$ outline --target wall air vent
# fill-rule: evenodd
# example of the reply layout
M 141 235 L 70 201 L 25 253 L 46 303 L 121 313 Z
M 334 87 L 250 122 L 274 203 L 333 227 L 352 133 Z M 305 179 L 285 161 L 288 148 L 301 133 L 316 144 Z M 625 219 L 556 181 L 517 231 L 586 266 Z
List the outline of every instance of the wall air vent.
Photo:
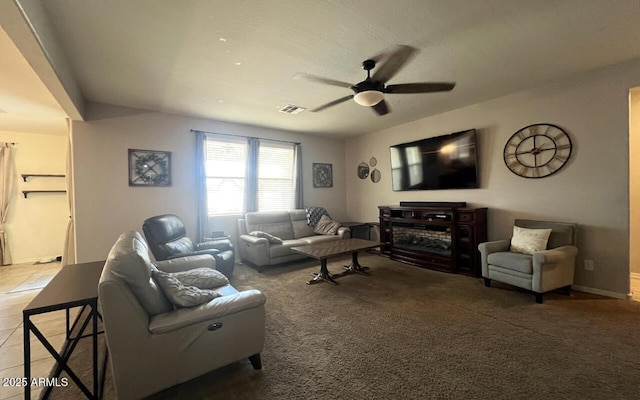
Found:
M 292 114 L 298 114 L 306 110 L 306 108 L 294 105 L 286 105 L 286 106 L 280 109 L 279 111 L 283 113 Z

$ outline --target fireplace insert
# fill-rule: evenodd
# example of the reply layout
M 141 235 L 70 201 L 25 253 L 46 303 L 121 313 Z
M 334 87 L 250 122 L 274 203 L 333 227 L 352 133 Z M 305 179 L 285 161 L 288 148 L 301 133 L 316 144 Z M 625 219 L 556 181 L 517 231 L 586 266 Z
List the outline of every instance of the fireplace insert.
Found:
M 393 242 L 393 246 L 400 249 L 413 250 L 434 253 L 446 256 L 451 256 L 451 232 L 449 227 L 435 225 L 435 226 L 411 223 L 393 223 L 394 238 Z

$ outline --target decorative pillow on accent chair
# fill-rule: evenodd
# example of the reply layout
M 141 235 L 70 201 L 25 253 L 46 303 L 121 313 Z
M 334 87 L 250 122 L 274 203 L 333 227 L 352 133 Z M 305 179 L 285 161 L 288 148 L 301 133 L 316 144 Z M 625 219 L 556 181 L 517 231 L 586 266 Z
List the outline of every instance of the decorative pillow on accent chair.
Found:
M 265 232 L 261 231 L 253 231 L 248 234 L 251 236 L 267 239 L 270 243 L 275 244 L 282 244 L 283 242 L 281 238 L 275 236 Z
M 175 272 L 169 274 L 178 279 L 184 286 L 194 286 L 200 289 L 211 289 L 229 284 L 228 278 L 222 272 L 209 268 L 204 267 L 202 268 L 197 268 L 185 271 Z
M 511 241 L 510 251 L 520 253 L 532 255 L 536 252 L 546 250 L 549 237 L 551 233 L 552 229 L 530 229 L 513 226 L 513 235 Z
M 318 222 L 315 227 L 314 232 L 318 234 L 329 235 L 335 235 L 340 227 L 340 223 L 333 220 L 326 215 L 323 215 Z
M 306 207 L 307 223 L 308 227 L 309 226 L 315 227 L 320 220 L 322 216 L 327 215 L 325 216 L 329 217 L 329 215 L 327 211 L 322 207 Z
M 199 305 L 208 302 L 213 299 L 220 296 L 220 294 L 208 289 L 200 289 L 194 286 L 187 286 L 181 283 L 180 280 L 169 273 L 154 269 L 152 274 L 154 279 L 156 280 L 171 303 L 177 307 L 190 307 Z

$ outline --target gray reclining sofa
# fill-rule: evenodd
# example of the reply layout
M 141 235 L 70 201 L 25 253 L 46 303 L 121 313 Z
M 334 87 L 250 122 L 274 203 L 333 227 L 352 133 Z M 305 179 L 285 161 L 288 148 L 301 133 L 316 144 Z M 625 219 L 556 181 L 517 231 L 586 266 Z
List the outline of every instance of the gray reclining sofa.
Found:
M 320 235 L 315 233 L 313 227 L 308 225 L 306 210 L 300 209 L 291 211 L 255 212 L 246 213 L 245 218 L 237 220 L 239 237 L 237 250 L 242 261 L 261 268 L 266 265 L 272 265 L 306 258 L 306 256 L 292 252 L 291 247 L 300 246 L 329 241 L 336 241 L 350 237 L 350 229 L 345 227 L 340 227 L 336 235 Z M 261 231 L 282 239 L 282 243 L 271 243 L 267 238 L 251 236 L 250 232 Z

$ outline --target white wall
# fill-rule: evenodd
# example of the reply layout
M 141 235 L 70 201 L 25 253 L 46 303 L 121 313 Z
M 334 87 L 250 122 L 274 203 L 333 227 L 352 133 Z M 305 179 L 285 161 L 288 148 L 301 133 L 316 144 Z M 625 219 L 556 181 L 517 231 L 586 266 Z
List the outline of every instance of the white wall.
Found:
M 0 142 L 15 142 L 15 160 L 18 184 L 8 216 L 6 227 L 10 249 L 14 263 L 23 263 L 49 259 L 54 257 L 61 256 L 69 217 L 67 197 L 63 194 L 31 194 L 26 200 L 22 194 L 22 190 L 66 190 L 65 178 L 43 178 L 33 177 L 24 182 L 20 175 L 25 174 L 65 174 L 67 140 L 66 136 L 8 132 L 0 132 Z
M 78 262 L 105 259 L 109 250 L 121 232 L 128 230 L 141 231 L 142 221 L 151 216 L 167 213 L 175 213 L 184 220 L 188 235 L 194 240 L 196 229 L 195 148 L 195 134 L 189 130 L 197 130 L 300 142 L 302 146 L 304 198 L 307 205 L 320 205 L 328 209 L 332 216 L 337 219 L 345 218 L 346 193 L 344 175 L 344 141 L 250 126 L 186 117 L 172 114 L 147 112 L 97 104 L 91 104 L 88 108 L 88 122 L 73 122 L 73 145 L 77 250 Z M 172 151 L 172 187 L 128 187 L 127 152 L 129 148 Z M 334 179 L 333 188 L 316 189 L 312 187 L 311 166 L 313 162 L 333 163 Z M 212 229 L 232 233 L 236 233 L 236 216 L 215 219 Z
M 351 155 L 346 162 L 347 208 L 350 219 L 365 221 L 377 220 L 378 214 L 377 205 L 396 204 L 400 201 L 467 201 L 470 206 L 489 206 L 489 240 L 509 238 L 514 218 L 527 218 L 573 222 L 579 224 L 578 246 L 580 250 L 575 279 L 576 285 L 622 296 L 629 292 L 629 167 L 628 150 L 629 128 L 628 103 L 629 89 L 640 84 L 640 59 L 630 62 L 562 80 L 544 87 L 485 102 L 387 129 L 347 141 L 346 153 Z M 470 128 L 478 129 L 480 176 L 481 189 L 402 192 L 393 192 L 391 187 L 389 145 L 455 132 Z M 534 123 L 552 123 L 564 128 L 570 135 L 574 144 L 572 158 L 563 169 L 550 177 L 539 179 L 525 179 L 512 174 L 504 164 L 502 153 L 505 143 L 514 132 L 523 127 Z M 356 175 L 357 164 L 376 156 L 383 178 L 377 184 L 359 179 Z M 595 271 L 584 271 L 583 259 L 594 260 Z

